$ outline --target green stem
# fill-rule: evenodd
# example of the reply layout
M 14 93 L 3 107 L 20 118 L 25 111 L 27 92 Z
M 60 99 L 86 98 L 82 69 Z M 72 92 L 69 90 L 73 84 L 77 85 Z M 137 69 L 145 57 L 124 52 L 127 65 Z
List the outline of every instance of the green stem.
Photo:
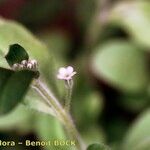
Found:
M 86 148 L 86 147 L 81 138 L 78 132 L 70 115 L 70 114 L 67 113 L 63 108 L 57 99 L 53 94 L 47 87 L 47 86 L 40 81 L 41 80 L 37 80 L 35 81 L 33 86 L 36 87 L 34 88 L 39 90 L 36 90 L 42 97 L 46 99 L 46 101 L 48 101 L 51 106 L 49 106 L 53 109 L 57 116 L 64 125 L 66 128 L 66 129 L 72 138 L 76 141 L 76 145 L 78 149 L 79 150 L 85 150 Z
M 69 81 L 67 81 L 66 86 L 67 90 L 66 93 L 65 104 L 65 108 L 66 112 L 70 113 L 68 112 L 70 112 L 71 102 L 72 95 L 73 85 L 73 81 L 71 80 Z

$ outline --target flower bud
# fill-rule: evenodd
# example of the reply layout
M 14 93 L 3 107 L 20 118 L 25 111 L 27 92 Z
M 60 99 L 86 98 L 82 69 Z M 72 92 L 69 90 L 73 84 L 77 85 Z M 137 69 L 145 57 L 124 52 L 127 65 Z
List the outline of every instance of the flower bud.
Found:
M 33 66 L 34 69 L 38 68 L 37 67 L 37 61 L 35 60 L 30 60 L 30 62 Z
M 19 63 L 19 68 L 17 69 L 24 69 L 24 65 L 20 64 Z
M 23 60 L 21 63 L 23 66 L 27 66 L 28 61 L 27 60 Z
M 32 63 L 28 62 L 27 67 L 28 69 L 32 69 L 33 67 Z
M 19 64 L 17 62 L 16 64 L 13 64 L 12 68 L 14 69 L 12 70 L 17 70 L 19 68 Z

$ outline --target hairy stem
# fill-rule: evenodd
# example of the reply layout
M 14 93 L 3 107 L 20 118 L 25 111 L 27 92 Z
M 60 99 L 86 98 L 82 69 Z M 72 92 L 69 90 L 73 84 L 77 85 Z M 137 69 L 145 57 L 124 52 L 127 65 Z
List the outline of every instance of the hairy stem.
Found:
M 51 89 L 48 89 L 46 85 L 41 82 L 40 80 L 36 80 L 33 85 L 35 87 L 34 89 L 48 102 L 49 102 L 50 107 L 53 109 L 57 116 L 64 125 L 66 128 L 66 129 L 72 138 L 76 141 L 76 145 L 78 149 L 79 150 L 85 150 L 86 148 L 86 147 L 81 138 L 76 128 L 70 115 L 70 114 L 67 113 L 63 108 L 57 99 L 50 90 Z
M 68 112 L 70 112 L 71 102 L 72 95 L 73 85 L 73 80 L 68 80 L 66 83 L 66 90 L 67 88 L 66 93 L 65 104 L 65 108 L 66 112 L 70 113 Z
M 70 112 L 71 101 L 72 93 L 72 88 L 68 88 L 70 89 L 67 89 L 67 92 L 65 102 L 65 108 L 66 112 Z

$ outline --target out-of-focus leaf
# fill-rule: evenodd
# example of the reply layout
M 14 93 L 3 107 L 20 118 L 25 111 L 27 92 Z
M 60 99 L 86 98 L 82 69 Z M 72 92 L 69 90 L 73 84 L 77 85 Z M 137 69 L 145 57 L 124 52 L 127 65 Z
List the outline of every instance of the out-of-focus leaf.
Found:
M 85 71 L 87 63 L 86 60 L 87 57 L 85 56 L 80 56 L 79 60 L 77 60 L 76 69 L 76 70 L 80 76 L 81 77 L 77 76 L 74 78 L 75 82 L 73 92 L 74 93 L 72 99 L 72 113 L 76 121 L 77 126 L 83 131 L 88 129 L 90 126 L 91 128 L 91 124 L 95 124 L 100 116 L 103 109 L 103 96 L 101 92 L 102 91 L 98 91 L 90 84 L 89 79 L 87 75 L 89 73 L 85 72 Z M 85 125 L 86 123 L 86 127 Z
M 51 85 L 52 90 L 56 91 L 55 93 L 57 93 L 57 90 L 55 82 L 55 78 L 54 73 L 56 73 L 52 71 L 52 69 L 54 65 L 52 58 L 51 51 L 50 53 L 46 46 L 35 37 L 21 25 L 15 22 L 6 20 L 0 18 L 0 48 L 1 52 L 0 57 L 0 63 L 1 67 L 6 67 L 8 66 L 7 61 L 3 60 L 6 58 L 4 58 L 5 56 L 8 52 L 9 45 L 11 45 L 15 43 L 17 43 L 23 47 L 24 49 L 28 50 L 28 53 L 31 59 L 33 59 L 32 58 L 37 60 L 39 65 L 39 68 L 38 68 L 41 74 L 49 85 Z
M 149 84 L 148 91 L 148 96 L 150 99 L 150 86 Z
M 70 36 L 66 34 L 68 33 L 64 34 L 66 33 L 62 31 L 56 31 L 58 30 L 50 31 L 52 30 L 44 32 L 43 32 L 39 34 L 38 33 L 38 37 L 40 37 L 40 38 L 47 46 L 52 52 L 53 50 L 54 55 L 58 58 L 60 59 L 64 59 L 65 58 L 70 47 L 70 42 L 71 42 L 69 37 Z
M 91 124 L 91 126 L 90 126 L 84 130 L 81 131 L 81 134 L 85 142 L 89 145 L 95 143 L 100 143 L 100 142 L 104 143 L 106 139 L 106 135 L 105 135 L 103 130 L 99 127 L 95 125 L 96 123 L 95 124 Z
M 128 128 L 129 123 L 128 123 L 126 119 L 125 121 L 125 118 L 121 116 L 113 115 L 112 114 L 112 117 L 110 113 L 110 117 L 109 119 L 108 117 L 104 124 L 104 128 L 105 128 L 106 135 L 110 135 L 106 137 L 109 138 L 106 140 L 111 141 L 109 142 L 114 144 L 115 144 L 115 145 L 120 143 L 120 140 L 121 142 Z M 118 115 L 120 115 L 119 113 Z
M 142 114 L 143 115 L 139 117 L 137 121 L 134 122 L 134 123 L 127 133 L 127 135 L 124 141 L 122 149 L 125 150 L 149 150 L 150 146 L 150 110 L 147 110 L 146 112 Z
M 9 77 L 3 86 L 3 87 L 0 92 L 0 113 L 3 114 L 4 114 L 11 111 L 11 110 L 15 108 L 18 103 L 21 102 L 28 89 L 31 82 L 35 75 L 36 74 L 32 71 L 26 70 L 21 70 L 23 71 L 12 72 L 14 73 L 10 76 Z
M 31 109 L 38 111 L 42 113 L 51 114 L 49 115 L 55 116 L 55 112 L 45 103 L 47 102 L 44 102 L 43 98 L 38 96 L 37 92 L 33 91 L 35 90 L 31 88 L 28 92 L 28 93 L 25 98 L 24 103 L 26 105 Z
M 89 126 L 90 126 L 92 122 L 96 122 L 97 119 L 101 111 L 103 106 L 102 105 L 102 98 L 98 93 L 90 91 L 87 91 L 86 95 L 85 96 L 83 92 L 81 95 L 78 92 L 77 96 L 74 96 L 73 105 L 74 109 L 73 110 L 75 111 L 73 111 L 75 118 L 76 119 L 78 124 L 84 128 L 85 128 L 84 124 L 85 126 L 85 123 L 87 128 L 89 124 Z M 89 92 L 91 93 L 88 93 Z
M 6 59 L 3 58 L 5 57 L 3 52 L 0 48 L 0 59 L 1 57 L 0 62 L 0 67 L 7 68 L 9 68 L 10 67 Z
M 34 117 L 32 116 L 34 116 L 32 112 L 22 105 L 18 105 L 12 112 L 7 115 L 1 116 L 0 119 L 0 131 L 9 131 L 16 130 L 22 132 L 27 132 L 31 131 L 33 126 L 32 127 L 33 123 L 33 121 L 32 123 Z
M 110 150 L 108 147 L 102 144 L 94 144 L 90 145 L 87 149 L 88 150 Z
M 148 95 L 144 94 L 145 95 L 139 95 L 137 94 L 132 96 L 128 95 L 121 95 L 119 98 L 118 103 L 125 108 L 129 110 L 134 112 L 138 112 L 144 109 L 144 108 L 149 106 L 150 102 Z
M 46 141 L 50 141 L 54 142 L 56 140 L 65 140 L 67 139 L 64 131 L 62 126 L 59 121 L 55 118 L 51 116 L 43 114 L 38 113 L 36 117 L 35 130 L 36 133 L 41 140 Z M 66 150 L 70 148 L 69 147 L 57 145 L 57 146 L 53 144 L 52 145 L 48 146 L 50 145 L 46 146 L 46 148 L 47 150 L 54 149 Z
M 149 48 L 145 50 L 149 50 L 150 44 L 150 27 L 149 29 L 150 23 L 150 2 L 148 1 L 125 1 L 123 2 L 118 2 L 110 14 L 111 14 L 111 16 L 110 18 L 113 24 L 119 25 L 121 27 L 129 34 L 134 41 L 141 45 Z
M 0 66 L 5 68 L 9 68 L 9 66 L 5 58 L 5 56 L 8 52 L 9 45 L 11 45 L 15 43 L 17 43 L 23 47 L 24 49 L 28 50 L 28 53 L 31 59 L 35 59 L 38 61 L 39 67 L 38 65 L 38 69 L 40 72 L 41 76 L 46 83 L 47 81 L 47 83 L 55 93 L 58 93 L 57 87 L 55 81 L 56 71 L 53 69 L 55 65 L 54 66 L 54 62 L 52 58 L 52 51 L 48 50 L 49 49 L 21 25 L 15 22 L 6 20 L 0 18 L 0 61 Z
M 117 41 L 116 39 L 116 41 L 106 42 L 103 46 L 99 46 L 92 59 L 92 68 L 94 72 L 99 78 L 104 80 L 109 84 L 121 90 L 126 93 L 141 93 L 146 92 L 148 88 L 149 78 L 148 60 L 146 54 L 142 51 L 140 50 L 130 43 L 122 40 Z
M 28 54 L 24 48 L 18 44 L 12 44 L 14 45 L 10 45 L 8 54 L 5 56 L 6 59 L 9 65 L 11 66 L 16 63 L 21 63 L 22 60 L 28 60 L 29 58 Z

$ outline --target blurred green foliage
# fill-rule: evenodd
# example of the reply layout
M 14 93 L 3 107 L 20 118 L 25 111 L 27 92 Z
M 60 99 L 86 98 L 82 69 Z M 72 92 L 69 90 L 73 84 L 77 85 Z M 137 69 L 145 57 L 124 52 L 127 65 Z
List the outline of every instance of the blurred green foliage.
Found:
M 105 78 L 106 82 L 109 82 L 121 90 L 125 93 L 142 93 L 147 91 L 148 85 L 149 76 L 148 63 L 148 59 L 145 53 L 137 48 L 133 45 L 128 42 L 119 40 L 117 41 L 118 40 L 115 41 L 107 42 L 102 45 L 104 46 L 100 46 L 97 51 L 93 57 L 93 69 L 96 73 L 97 74 L 103 78 Z
M 109 150 L 109 148 L 108 148 L 104 145 L 100 144 L 102 145 L 98 144 L 93 144 L 89 146 L 87 150 Z
M 149 137 L 150 133 L 149 134 L 150 130 L 149 131 L 150 123 L 150 111 L 149 109 L 141 115 L 135 122 L 129 130 L 124 141 L 123 145 L 123 149 L 126 150 L 148 150 L 150 147 L 150 141 Z
M 71 112 L 77 127 L 87 144 L 100 143 L 108 144 L 114 150 L 149 150 L 150 128 L 149 108 L 150 106 L 150 30 L 150 2 L 145 0 L 119 1 L 116 0 L 103 2 L 98 0 L 90 0 L 72 1 L 68 0 L 64 2 L 59 0 L 45 0 L 42 3 L 36 0 L 32 0 L 24 3 L 20 10 L 19 8 L 16 20 L 22 23 L 35 33 L 42 43 L 21 25 L 13 21 L 9 21 L 4 19 L 0 19 L 0 67 L 9 68 L 9 67 L 4 57 L 8 50 L 9 45 L 17 43 L 23 46 L 27 51 L 31 57 L 37 59 L 39 63 L 39 67 L 42 78 L 61 100 L 62 105 L 64 102 L 65 92 L 65 87 L 63 81 L 56 80 L 56 69 L 69 64 L 74 66 L 77 73 L 74 82 L 73 99 L 71 108 Z M 52 115 L 50 118 L 49 114 L 53 114 L 34 91 L 30 90 L 26 96 L 23 105 L 20 105 L 9 114 L 5 116 L 0 117 L 0 129 L 2 138 L 12 136 L 15 138 L 28 137 L 33 139 L 50 140 L 55 138 L 62 139 L 68 139 L 68 136 L 59 122 Z M 101 145 L 92 145 L 87 150 L 101 150 Z M 27 149 L 22 146 L 15 149 Z M 43 147 L 47 150 L 51 150 L 51 147 Z M 12 134 L 15 130 L 16 134 Z M 65 146 L 64 150 L 68 149 Z

